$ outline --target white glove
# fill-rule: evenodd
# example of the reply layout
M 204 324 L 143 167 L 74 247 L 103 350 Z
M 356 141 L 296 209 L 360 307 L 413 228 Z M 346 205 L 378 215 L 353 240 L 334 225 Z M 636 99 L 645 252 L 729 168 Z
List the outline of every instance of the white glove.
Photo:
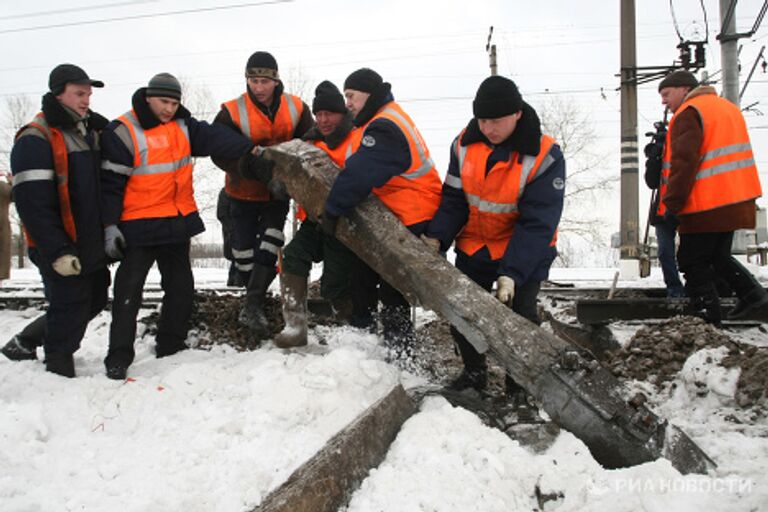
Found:
M 52 264 L 53 269 L 60 275 L 66 277 L 68 276 L 79 275 L 81 271 L 81 265 L 78 257 L 73 255 L 68 254 L 59 257 Z
M 497 299 L 509 306 L 511 306 L 512 302 L 515 292 L 515 283 L 513 279 L 507 276 L 498 276 L 498 278 L 496 283 L 497 287 Z

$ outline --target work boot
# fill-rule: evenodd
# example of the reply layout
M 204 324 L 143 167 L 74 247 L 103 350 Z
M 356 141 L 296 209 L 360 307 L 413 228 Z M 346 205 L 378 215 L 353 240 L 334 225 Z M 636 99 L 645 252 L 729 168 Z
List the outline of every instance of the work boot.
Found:
M 46 353 L 45 359 L 46 371 L 60 375 L 69 378 L 75 378 L 75 371 L 73 358 L 73 354 L 55 353 Z
M 541 420 L 535 401 L 534 397 L 531 395 L 513 379 L 507 374 L 505 377 L 505 393 L 511 406 L 511 412 L 515 412 L 516 421 L 520 423 L 533 423 Z
M 758 285 L 744 296 L 738 299 L 734 308 L 728 313 L 727 318 L 730 320 L 735 320 L 744 318 L 757 311 L 767 305 L 768 305 L 768 293 L 762 286 Z
M 307 335 L 308 327 L 306 302 L 307 296 L 307 277 L 297 275 L 282 273 L 281 278 L 282 310 L 285 323 L 284 329 L 274 337 L 274 345 L 280 348 L 287 348 L 303 346 L 308 344 Z
M 706 322 L 711 324 L 717 327 L 721 326 L 722 316 L 720 301 L 717 288 L 714 283 L 711 282 L 692 287 L 689 291 L 691 309 L 693 315 L 701 318 Z
M 276 274 L 275 268 L 261 265 L 255 265 L 246 288 L 246 297 L 245 304 L 239 315 L 239 322 L 249 328 L 257 338 L 266 338 L 270 333 L 270 326 L 265 313 L 266 293 L 270 285 Z
M 157 342 L 155 349 L 156 353 L 156 358 L 161 358 L 173 355 L 181 351 L 189 349 L 189 346 L 183 341 L 178 341 L 176 342 Z
M 106 375 L 108 379 L 115 380 L 125 380 L 127 377 L 127 367 L 123 366 L 111 366 L 106 369 Z
M 16 335 L 2 347 L 1 352 L 9 359 L 15 361 L 32 360 L 36 360 L 36 347 L 30 347 L 28 346 Z
M 478 368 L 464 368 L 459 376 L 449 383 L 448 389 L 455 391 L 463 391 L 470 388 L 480 392 L 484 391 L 487 387 L 487 368 L 482 367 Z
M 333 299 L 331 303 L 333 314 L 333 319 L 337 322 L 345 325 L 350 324 L 353 314 L 353 308 L 354 306 L 352 300 L 348 298 Z
M 36 360 L 36 348 L 43 345 L 43 341 L 45 336 L 47 320 L 45 314 L 41 314 L 28 324 L 7 343 L 0 350 L 8 359 L 16 361 L 29 360 Z

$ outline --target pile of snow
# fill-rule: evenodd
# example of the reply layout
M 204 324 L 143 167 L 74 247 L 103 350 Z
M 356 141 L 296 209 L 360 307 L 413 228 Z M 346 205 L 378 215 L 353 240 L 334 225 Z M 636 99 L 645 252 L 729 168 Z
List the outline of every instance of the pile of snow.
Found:
M 41 362 L 12 362 L 0 357 L 0 509 L 4 512 L 78 510 L 249 511 L 342 428 L 400 381 L 409 387 L 424 381 L 385 362 L 386 353 L 377 337 L 349 328 L 325 328 L 320 336 L 312 332 L 308 348 L 288 353 L 267 345 L 253 352 L 237 352 L 221 345 L 209 351 L 191 350 L 160 360 L 154 359 L 151 335 L 136 344 L 137 357 L 126 382 L 109 381 L 102 372 L 110 321 L 106 312 L 92 321 L 76 360 L 77 379 L 69 380 L 44 372 Z M 537 454 L 496 430 L 484 426 L 476 416 L 439 398 L 426 399 L 419 412 L 405 423 L 383 463 L 371 473 L 351 499 L 347 511 L 507 511 L 511 510 L 606 511 L 753 511 L 763 509 L 768 500 L 768 421 L 764 417 L 741 422 L 732 401 L 734 374 L 718 366 L 718 350 L 695 354 L 682 371 L 672 394 L 650 393 L 652 405 L 660 414 L 685 430 L 720 466 L 710 475 L 681 475 L 664 459 L 630 468 L 606 471 L 593 459 L 582 441 L 563 431 L 549 449 Z M 0 310 L 0 321 L 8 337 L 39 312 Z M 207 273 L 202 281 L 215 282 Z

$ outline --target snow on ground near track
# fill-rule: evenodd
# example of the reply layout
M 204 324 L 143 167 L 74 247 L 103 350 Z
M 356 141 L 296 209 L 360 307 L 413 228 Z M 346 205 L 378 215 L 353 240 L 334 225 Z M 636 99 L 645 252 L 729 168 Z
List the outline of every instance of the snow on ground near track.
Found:
M 41 362 L 14 363 L 0 357 L 0 508 L 3 512 L 60 511 L 248 511 L 348 422 L 401 381 L 409 385 L 422 382 L 384 362 L 385 354 L 377 338 L 349 328 L 323 329 L 323 337 L 329 345 L 320 346 L 313 335 L 309 348 L 292 354 L 266 346 L 254 352 L 239 352 L 219 346 L 209 352 L 193 350 L 160 360 L 154 359 L 151 336 L 137 343 L 137 357 L 126 383 L 105 379 L 102 362 L 108 337 L 109 315 L 104 312 L 92 322 L 76 358 L 77 378 L 71 381 L 44 372 Z M 685 430 L 720 465 L 714 474 L 681 476 L 665 459 L 621 470 L 606 470 L 597 464 L 581 441 L 564 431 L 546 452 L 535 454 L 498 431 L 484 426 L 477 417 L 438 398 L 429 398 L 402 429 L 383 463 L 371 473 L 350 501 L 348 511 L 482 511 L 538 510 L 537 486 L 546 511 L 755 511 L 768 509 L 768 421 L 765 417 L 740 423 L 731 417 L 744 417 L 731 401 L 735 376 L 716 365 L 719 353 L 696 353 L 679 375 L 674 393 L 656 393 L 639 382 L 632 385 L 647 392 L 655 409 Z M 30 309 L 20 311 L 0 310 L 0 325 L 7 338 L 39 312 Z M 224 272 L 195 269 L 198 283 L 220 284 Z

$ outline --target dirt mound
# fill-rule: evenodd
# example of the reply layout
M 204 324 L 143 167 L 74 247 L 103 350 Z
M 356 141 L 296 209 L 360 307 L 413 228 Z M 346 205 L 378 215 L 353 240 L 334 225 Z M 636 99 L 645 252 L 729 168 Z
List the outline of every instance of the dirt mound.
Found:
M 761 403 L 765 404 L 768 400 L 768 349 L 742 345 L 735 342 L 726 334 L 697 318 L 686 316 L 676 316 L 666 321 L 639 329 L 626 347 L 609 353 L 605 364 L 618 378 L 647 381 L 659 386 L 671 381 L 675 378 L 687 359 L 696 351 L 707 348 L 727 347 L 728 354 L 721 362 L 722 366 L 729 368 L 740 366 L 742 371 L 737 385 L 736 400 L 741 407 L 750 407 Z
M 205 347 L 217 344 L 228 344 L 241 351 L 257 349 L 262 341 L 253 336 L 249 329 L 239 323 L 238 317 L 245 300 L 243 295 L 202 291 L 196 291 L 190 325 L 197 333 L 190 333 L 191 337 L 197 336 L 198 342 L 198 347 Z M 279 298 L 275 298 L 268 294 L 265 311 L 275 334 L 282 329 L 283 322 Z M 140 321 L 147 325 L 147 332 L 155 335 L 159 312 L 154 312 L 144 317 Z
M 723 359 L 722 364 L 726 367 L 741 366 L 741 371 L 735 396 L 737 404 L 743 407 L 750 407 L 758 405 L 768 408 L 768 348 L 762 347 L 748 346 L 737 354 L 730 355 Z

